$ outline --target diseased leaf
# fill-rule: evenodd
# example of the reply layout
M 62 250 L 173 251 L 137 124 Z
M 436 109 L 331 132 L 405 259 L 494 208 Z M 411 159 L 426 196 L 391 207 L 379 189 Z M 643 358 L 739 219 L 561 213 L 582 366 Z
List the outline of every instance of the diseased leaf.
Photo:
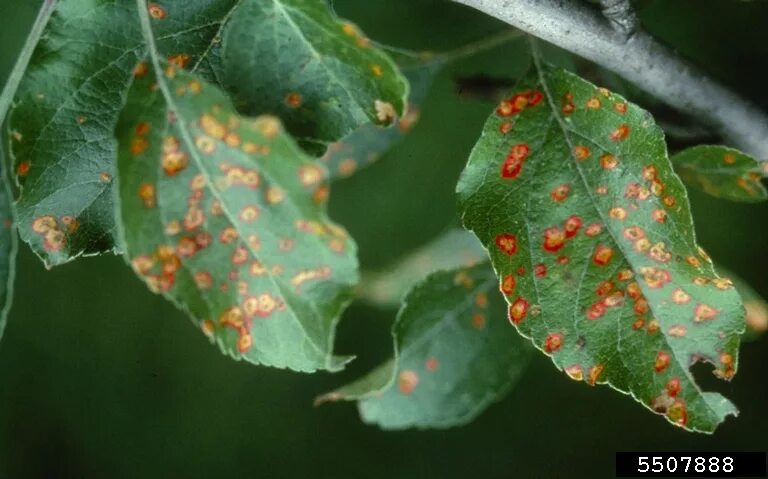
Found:
M 352 23 L 338 21 L 330 12 L 324 0 L 243 0 L 236 13 L 231 18 L 222 43 L 223 85 L 233 94 L 236 107 L 247 114 L 273 113 L 283 118 L 287 129 L 299 139 L 309 143 L 320 142 L 319 151 L 323 151 L 327 143 L 338 140 L 364 124 L 389 125 L 404 114 L 408 87 L 392 60 L 382 51 L 372 45 L 370 40 Z
M 398 306 L 406 293 L 417 283 L 432 272 L 445 269 L 452 269 L 460 267 L 468 267 L 483 261 L 487 258 L 486 250 L 474 235 L 463 229 L 451 229 L 420 248 L 407 255 L 385 270 L 380 272 L 364 273 L 359 290 L 361 298 L 373 304 L 384 306 Z
M 358 400 L 361 416 L 366 423 L 376 424 L 385 429 L 449 427 L 467 423 L 500 398 L 513 386 L 527 366 L 530 349 L 509 327 L 504 317 L 504 307 L 493 272 L 486 262 L 475 266 L 434 273 L 415 286 L 406 296 L 393 328 L 395 343 L 395 357 L 356 382 L 319 398 L 318 402 L 333 400 Z
M 768 173 L 767 164 L 760 162 L 748 155 L 732 148 L 721 146 L 700 145 L 686 149 L 672 156 L 671 161 L 683 181 L 688 185 L 715 197 L 738 202 L 758 202 L 768 200 L 768 192 L 761 181 Z
M 734 405 L 720 394 L 700 390 L 688 368 L 698 360 L 713 363 L 716 375 L 729 380 L 736 373 L 739 337 L 744 328 L 743 306 L 731 282 L 718 276 L 706 254 L 696 243 L 687 195 L 668 159 L 662 133 L 646 111 L 563 70 L 541 65 L 535 56 L 536 68 L 489 118 L 457 187 L 463 222 L 487 247 L 509 305 L 509 317 L 518 329 L 572 378 L 590 384 L 604 383 L 633 396 L 640 403 L 688 430 L 711 432 L 728 415 L 738 413 Z
M 12 144 L 17 179 L 22 189 L 16 204 L 21 236 L 49 266 L 65 263 L 78 256 L 115 251 L 112 183 L 116 153 L 113 132 L 136 66 L 146 49 L 138 24 L 136 1 L 106 2 L 99 0 L 61 0 L 33 57 L 17 95 L 11 118 Z M 316 141 L 311 125 L 334 125 L 336 130 L 323 126 L 321 141 L 337 140 L 347 131 L 376 116 L 376 100 L 380 100 L 378 111 L 396 116 L 402 114 L 402 99 L 408 90 L 405 81 L 394 70 L 384 53 L 366 44 L 361 33 L 350 24 L 335 22 L 323 0 L 291 2 L 294 15 L 305 15 L 309 33 L 283 22 L 283 30 L 276 33 L 274 19 L 253 11 L 282 4 L 275 0 L 165 0 L 148 3 L 160 53 L 172 63 L 201 73 L 207 80 L 228 85 L 251 73 L 263 79 L 281 75 L 281 80 L 258 92 L 238 92 L 249 110 L 286 116 L 292 133 L 300 133 L 308 141 Z M 248 51 L 278 49 L 281 58 L 301 58 L 318 42 L 323 42 L 323 62 L 336 64 L 340 75 L 344 71 L 347 89 L 354 90 L 360 103 L 350 117 L 338 114 L 340 98 L 331 98 L 328 104 L 319 104 L 320 82 L 299 83 L 308 79 L 306 68 L 298 60 L 283 64 L 269 61 L 269 55 L 256 65 L 236 56 Z M 244 21 L 253 32 L 262 32 L 266 38 L 239 38 Z M 291 86 L 293 82 L 300 96 L 290 95 L 294 90 L 283 91 L 275 85 Z M 379 63 L 383 75 L 379 78 L 371 66 Z M 325 36 L 334 37 L 333 48 L 326 45 Z M 311 23 L 310 18 L 321 16 L 320 23 Z M 317 31 L 320 25 L 333 31 Z M 351 56 L 358 60 L 354 64 L 347 62 Z M 355 69 L 364 67 L 364 73 L 355 73 Z M 369 56 L 371 65 L 362 65 Z M 222 47 L 222 35 L 228 38 Z
M 118 126 L 119 214 L 126 258 L 154 292 L 161 292 L 181 308 L 228 354 L 255 363 L 304 371 L 340 369 L 346 359 L 331 356 L 335 325 L 357 279 L 356 247 L 344 230 L 327 219 L 324 207 L 328 192 L 325 170 L 301 152 L 274 117 L 263 116 L 253 119 L 238 116 L 225 94 L 195 76 L 166 63 L 158 76 L 149 65 L 134 81 Z

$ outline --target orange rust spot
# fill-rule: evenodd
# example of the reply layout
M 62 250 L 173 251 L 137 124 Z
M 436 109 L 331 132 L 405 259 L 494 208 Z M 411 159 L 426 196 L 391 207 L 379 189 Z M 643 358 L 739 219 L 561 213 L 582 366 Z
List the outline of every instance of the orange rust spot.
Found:
M 595 96 L 596 97 L 591 97 L 586 103 L 586 107 L 589 109 L 599 109 L 601 106 L 601 102 L 599 98 Z
M 372 64 L 370 68 L 371 68 L 371 71 L 375 77 L 382 77 L 383 75 L 383 71 L 381 66 L 377 64 Z
M 572 215 L 565 221 L 564 225 L 565 235 L 568 239 L 573 237 L 577 234 L 580 229 L 582 225 L 582 219 L 577 215 Z
M 627 109 L 627 104 L 622 102 L 618 102 L 614 104 L 614 110 L 619 113 L 622 114 L 626 113 Z
M 565 368 L 564 370 L 569 377 L 574 380 L 579 381 L 583 381 L 583 369 L 579 364 L 575 364 Z
M 155 200 L 155 185 L 148 183 L 142 183 L 139 188 L 138 193 L 139 198 L 141 199 L 145 207 L 150 208 L 154 207 L 156 203 Z
M 496 235 L 495 241 L 496 245 L 501 252 L 509 256 L 511 256 L 516 253 L 517 249 L 517 243 L 516 236 L 508 233 Z
M 177 67 L 181 68 L 185 68 L 190 60 L 190 56 L 186 54 L 181 53 L 181 54 L 172 55 L 168 57 L 168 63 Z
M 715 319 L 719 312 L 718 310 L 712 307 L 705 304 L 698 304 L 694 310 L 694 322 L 701 322 Z
M 656 209 L 652 211 L 651 216 L 653 220 L 659 223 L 665 223 L 667 219 L 667 212 L 663 210 L 659 209 Z
M 502 134 L 506 134 L 510 131 L 512 130 L 512 123 L 508 122 L 504 122 L 500 124 L 499 128 L 499 132 Z
M 613 249 L 605 245 L 598 245 L 595 250 L 592 259 L 593 263 L 599 266 L 604 266 L 608 264 L 612 260 L 614 253 Z
M 533 107 L 540 103 L 543 98 L 543 94 L 539 91 L 526 91 L 521 93 L 516 94 L 509 98 L 501 101 L 496 110 L 497 114 L 504 117 L 514 115 L 522 111 L 527 108 Z
M 585 160 L 592 154 L 589 148 L 583 145 L 578 145 L 573 148 L 573 154 L 577 160 Z
M 26 161 L 21 161 L 17 166 L 16 170 L 17 176 L 21 177 L 25 177 L 29 173 L 30 167 L 30 162 L 25 160 Z
M 596 320 L 604 316 L 607 310 L 606 305 L 604 301 L 597 301 L 590 306 L 587 311 L 587 318 L 591 320 Z
M 502 280 L 500 284 L 500 289 L 503 294 L 507 295 L 511 295 L 514 291 L 516 284 L 515 277 L 511 274 L 505 276 Z
M 624 208 L 618 207 L 614 207 L 609 210 L 609 215 L 612 219 L 621 220 L 619 221 L 624 220 L 627 216 L 627 212 Z
M 588 384 L 592 385 L 596 384 L 602 374 L 604 370 L 604 365 L 598 364 L 590 368 L 588 376 L 588 381 L 587 379 Z
M 551 227 L 544 230 L 544 240 L 543 247 L 545 251 L 552 253 L 556 253 L 565 245 L 566 235 L 565 231 L 557 227 Z
M 292 108 L 299 108 L 302 103 L 302 97 L 299 93 L 291 92 L 286 96 L 285 100 L 287 105 Z
M 670 355 L 663 351 L 659 351 L 657 354 L 654 365 L 654 368 L 657 373 L 661 372 L 667 368 L 669 364 L 670 360 Z
M 569 92 L 564 94 L 561 110 L 562 113 L 567 116 L 571 114 L 575 111 L 575 105 L 573 102 L 573 94 Z
M 566 200 L 571 190 L 570 184 L 565 183 L 556 187 L 551 191 L 550 195 L 553 201 L 560 203 Z
M 552 353 L 557 351 L 561 348 L 564 341 L 564 336 L 560 333 L 550 333 L 546 338 L 544 344 L 544 350 L 548 353 Z
M 547 273 L 547 266 L 542 263 L 540 263 L 534 266 L 534 273 L 537 278 L 542 278 L 546 277 Z
M 252 337 L 245 328 L 241 328 L 239 337 L 237 345 L 238 351 L 242 354 L 246 353 L 253 345 Z
M 681 390 L 681 384 L 679 378 L 671 378 L 667 383 L 665 388 L 667 393 L 670 397 L 676 397 Z
M 627 138 L 629 134 L 630 130 L 629 126 L 626 124 L 621 124 L 617 129 L 612 132 L 609 136 L 612 141 L 621 141 Z
M 215 331 L 215 324 L 210 320 L 204 320 L 201 324 L 201 328 L 203 332 L 206 336 L 213 336 L 213 335 Z
M 484 328 L 486 323 L 486 319 L 484 314 L 478 313 L 477 313 L 472 316 L 472 325 L 474 328 L 479 330 Z
M 512 323 L 516 325 L 520 323 L 527 315 L 529 309 L 529 305 L 528 301 L 521 297 L 519 297 L 509 306 L 508 311 L 508 318 Z
M 162 6 L 157 3 L 149 3 L 148 8 L 150 16 L 155 19 L 160 20 L 166 18 L 167 14 L 166 10 Z
M 610 170 L 614 169 L 618 166 L 618 161 L 616 157 L 610 154 L 603 154 L 600 158 L 601 165 L 603 169 Z
M 148 67 L 146 63 L 144 62 L 140 62 L 134 67 L 133 74 L 135 78 L 140 78 L 144 76 L 148 71 Z
M 518 177 L 521 172 L 523 165 L 529 154 L 529 146 L 524 143 L 522 144 L 517 144 L 511 147 L 510 151 L 501 167 L 500 174 L 501 177 L 507 179 L 514 179 Z
M 398 379 L 398 388 L 401 393 L 405 395 L 410 395 L 414 391 L 417 386 L 419 382 L 419 377 L 417 373 L 411 370 L 404 370 L 399 374 Z
M 603 227 L 601 224 L 597 223 L 591 223 L 585 230 L 585 235 L 589 237 L 594 237 L 602 233 Z

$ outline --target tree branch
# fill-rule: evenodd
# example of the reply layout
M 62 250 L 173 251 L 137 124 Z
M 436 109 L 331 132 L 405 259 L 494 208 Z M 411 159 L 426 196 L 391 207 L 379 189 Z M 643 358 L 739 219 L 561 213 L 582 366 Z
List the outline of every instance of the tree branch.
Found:
M 475 8 L 533 35 L 570 51 L 615 72 L 679 110 L 696 118 L 713 129 L 732 145 L 763 160 L 768 160 L 768 116 L 741 97 L 710 79 L 700 71 L 681 59 L 642 30 L 638 29 L 628 37 L 620 31 L 616 31 L 605 18 L 585 4 L 575 0 L 453 0 L 459 3 Z

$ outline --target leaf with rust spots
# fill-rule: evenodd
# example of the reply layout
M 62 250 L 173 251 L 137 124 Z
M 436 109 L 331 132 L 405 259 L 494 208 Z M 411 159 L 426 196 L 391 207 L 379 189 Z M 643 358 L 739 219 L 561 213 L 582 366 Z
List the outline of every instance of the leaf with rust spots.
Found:
M 357 399 L 362 420 L 386 429 L 421 428 L 444 428 L 467 423 L 500 398 L 517 382 L 527 365 L 531 349 L 509 328 L 505 319 L 504 303 L 498 291 L 498 284 L 487 262 L 468 268 L 460 268 L 433 273 L 413 287 L 404 299 L 393 328 L 396 356 L 354 383 L 320 397 L 317 402 Z
M 191 316 L 194 322 L 227 354 L 254 363 L 309 372 L 340 369 L 347 359 L 331 356 L 335 326 L 357 280 L 356 246 L 344 230 L 326 216 L 327 174 L 323 167 L 302 153 L 274 116 L 247 118 L 237 114 L 225 94 L 196 75 L 155 59 L 155 67 L 149 66 L 146 75 L 134 80 L 118 125 L 118 214 L 125 257 L 152 291 L 163 294 Z
M 3 145 L 0 149 L 0 265 L 0 338 L 2 337 L 7 317 L 11 307 L 15 274 L 15 267 L 17 247 L 17 241 L 11 201 L 12 196 L 7 173 L 5 169 L 7 163 L 5 159 L 5 149 Z
M 133 75 L 146 75 L 147 64 L 139 63 L 147 49 L 139 27 L 136 1 L 60 0 L 20 85 L 10 117 L 11 148 L 16 178 L 21 190 L 16 205 L 20 235 L 50 268 L 78 257 L 116 251 L 113 194 L 116 152 L 114 129 Z M 158 52 L 168 61 L 202 75 L 208 82 L 233 86 L 252 73 L 260 82 L 278 75 L 281 79 L 265 90 L 237 92 L 240 106 L 253 113 L 272 113 L 282 117 L 290 131 L 314 146 L 339 139 L 348 131 L 376 117 L 375 100 L 392 104 L 396 114 L 401 114 L 407 85 L 384 52 L 364 42 L 364 36 L 355 26 L 336 20 L 323 0 L 278 3 L 272 0 L 166 0 L 150 3 L 152 28 L 156 35 Z M 319 89 L 320 78 L 306 76 L 309 63 L 269 61 L 270 49 L 278 49 L 281 58 L 305 59 L 308 50 L 322 51 L 323 65 L 334 64 L 361 105 L 349 105 L 344 97 L 318 97 L 335 92 Z M 274 17 L 254 14 L 253 10 L 277 7 L 291 11 L 292 17 L 282 17 L 280 35 L 274 35 Z M 60 234 L 49 238 L 33 230 L 33 222 L 41 218 L 48 223 L 52 217 Z M 264 37 L 241 36 L 244 21 L 251 32 L 261 32 Z M 255 52 L 262 56 L 256 65 L 242 55 Z M 302 17 L 302 28 L 292 27 L 289 21 Z M 381 77 L 374 75 L 372 64 L 380 65 Z
M 725 276 L 730 278 L 741 297 L 745 308 L 745 318 L 746 328 L 742 338 L 743 341 L 752 341 L 757 339 L 768 330 L 768 301 L 743 278 L 721 265 L 717 265 L 718 271 Z
M 737 202 L 760 202 L 768 199 L 768 192 L 761 181 L 768 175 L 768 164 L 760 162 L 752 157 L 735 149 L 722 146 L 701 145 L 686 149 L 672 156 L 671 160 L 677 172 L 683 181 L 689 186 L 700 190 L 714 197 Z
M 707 255 L 697 246 L 686 190 L 672 169 L 661 130 L 654 123 L 650 114 L 619 96 L 599 88 L 566 71 L 540 64 L 536 56 L 533 71 L 502 101 L 487 122 L 459 182 L 457 191 L 463 223 L 487 248 L 510 307 L 508 316 L 519 332 L 550 357 L 557 367 L 574 379 L 592 384 L 607 384 L 629 395 L 677 425 L 693 431 L 712 432 L 728 415 L 736 415 L 736 407 L 721 394 L 701 391 L 689 368 L 695 360 L 713 363 L 716 375 L 729 380 L 736 372 L 740 333 L 744 330 L 744 307 L 731 282 L 718 276 Z
M 389 56 L 375 46 L 356 25 L 346 21 L 340 21 L 332 14 L 324 0 L 243 0 L 229 23 L 222 42 L 223 84 L 234 96 L 234 102 L 239 110 L 249 114 L 272 113 L 282 118 L 288 130 L 310 149 L 322 152 L 328 144 L 347 135 L 357 128 L 368 123 L 387 126 L 405 113 L 408 85 Z

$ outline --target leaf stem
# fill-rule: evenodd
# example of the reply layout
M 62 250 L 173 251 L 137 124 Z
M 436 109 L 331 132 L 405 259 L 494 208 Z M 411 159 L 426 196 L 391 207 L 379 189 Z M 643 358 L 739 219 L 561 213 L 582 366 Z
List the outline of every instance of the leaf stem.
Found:
M 742 97 L 709 78 L 699 70 L 683 60 L 640 28 L 628 37 L 615 29 L 601 14 L 578 0 L 453 0 L 483 12 L 544 40 L 566 49 L 611 70 L 661 99 L 673 107 L 698 119 L 712 128 L 728 142 L 742 150 L 764 160 L 768 160 L 768 116 Z
M 57 0 L 44 0 L 37 17 L 16 62 L 0 95 L 0 124 L 4 123 L 7 113 L 17 89 L 26 70 L 32 55 L 41 37 L 51 15 L 55 9 Z

